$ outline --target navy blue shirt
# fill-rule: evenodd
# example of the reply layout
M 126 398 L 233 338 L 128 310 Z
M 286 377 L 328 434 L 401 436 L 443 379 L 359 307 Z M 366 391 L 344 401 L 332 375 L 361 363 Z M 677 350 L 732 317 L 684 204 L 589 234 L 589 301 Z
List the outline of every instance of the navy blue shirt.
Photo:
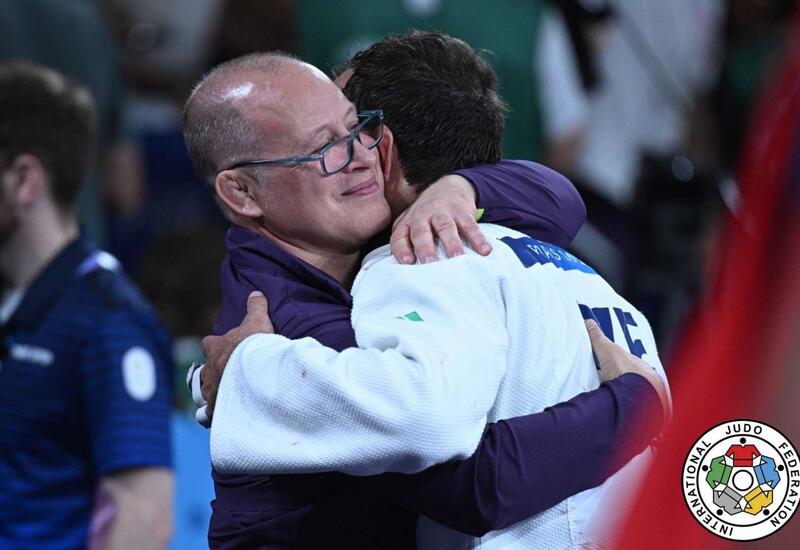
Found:
M 0 548 L 85 548 L 98 479 L 122 469 L 149 466 L 170 466 L 171 350 L 168 336 L 147 303 L 123 274 L 110 268 L 114 258 L 99 252 L 84 238 L 79 238 L 58 254 L 35 279 L 7 323 L 1 327 L 2 341 L 0 376 Z
M 564 498 L 601 483 L 620 464 L 642 450 L 655 434 L 653 426 L 636 425 L 634 409 L 658 401 L 654 391 L 642 377 L 627 375 L 594 391 L 538 414 L 490 424 L 477 452 L 468 460 L 440 465 L 415 475 L 388 474 L 357 479 L 339 474 L 248 476 L 214 473 L 216 493 L 209 536 L 213 548 L 414 548 L 416 514 L 422 513 L 445 525 L 475 535 L 502 528 L 552 506 Z M 278 245 L 242 228 L 232 227 L 227 236 L 228 255 L 222 267 L 223 304 L 215 331 L 220 334 L 239 324 L 246 311 L 246 298 L 253 289 L 265 292 L 275 332 L 291 338 L 310 336 L 339 351 L 357 345 L 349 316 L 353 297 L 338 281 L 282 250 Z M 477 167 L 461 172 L 477 188 L 478 206 L 485 209 L 482 221 L 507 224 L 566 246 L 586 218 L 582 202 L 569 181 L 553 171 L 526 161 L 504 161 L 498 165 Z M 616 452 L 623 435 L 631 436 L 630 454 Z

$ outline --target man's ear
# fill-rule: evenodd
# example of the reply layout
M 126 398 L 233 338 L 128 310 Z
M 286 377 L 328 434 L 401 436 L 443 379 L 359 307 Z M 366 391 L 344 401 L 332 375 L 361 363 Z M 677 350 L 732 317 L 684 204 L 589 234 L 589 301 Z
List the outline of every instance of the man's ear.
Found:
M 263 210 L 256 199 L 254 192 L 254 187 L 259 184 L 254 178 L 234 170 L 226 170 L 221 172 L 216 176 L 214 185 L 216 193 L 220 200 L 233 212 L 238 215 L 248 218 L 261 218 L 264 214 Z
M 382 172 L 384 176 L 384 181 L 388 181 L 391 176 L 391 171 L 393 167 L 396 168 L 397 158 L 397 152 L 392 131 L 388 126 L 384 125 L 384 132 L 378 147 Z
M 23 154 L 16 157 L 11 164 L 2 172 L 3 192 L 5 200 L 23 210 L 35 203 L 43 194 L 48 192 L 48 175 L 43 165 L 36 156 L 29 154 Z

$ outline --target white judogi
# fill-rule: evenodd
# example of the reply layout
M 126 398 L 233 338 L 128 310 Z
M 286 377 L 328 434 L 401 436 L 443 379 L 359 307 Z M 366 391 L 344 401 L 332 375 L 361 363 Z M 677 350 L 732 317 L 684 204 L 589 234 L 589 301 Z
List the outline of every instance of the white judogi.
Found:
M 353 325 L 360 348 L 337 353 L 310 338 L 294 341 L 275 335 L 254 335 L 244 341 L 233 353 L 221 383 L 211 431 L 211 459 L 219 471 L 267 474 L 339 471 L 360 476 L 390 471 L 412 473 L 447 460 L 467 458 L 477 447 L 486 422 L 532 413 L 600 386 L 581 312 L 594 316 L 620 346 L 637 353 L 664 376 L 647 320 L 585 264 L 561 249 L 499 226 L 481 224 L 485 234 L 493 243 L 493 252 L 486 258 L 468 250 L 464 256 L 430 264 L 402 265 L 395 262 L 386 246 L 373 252 L 365 260 L 353 286 Z M 641 455 L 601 487 L 581 493 L 532 518 L 479 539 L 455 532 L 424 518 L 417 529 L 420 548 L 572 548 L 601 541 L 604 534 L 591 526 L 601 499 L 612 490 L 615 480 L 635 469 Z M 622 502 L 608 503 L 604 516 L 619 514 Z

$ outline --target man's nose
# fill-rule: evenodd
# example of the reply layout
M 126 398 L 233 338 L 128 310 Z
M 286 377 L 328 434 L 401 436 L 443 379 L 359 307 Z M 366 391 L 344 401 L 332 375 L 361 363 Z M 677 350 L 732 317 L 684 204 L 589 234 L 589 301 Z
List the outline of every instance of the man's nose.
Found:
M 350 163 L 346 168 L 346 170 L 355 170 L 367 168 L 371 168 L 377 160 L 377 148 L 368 149 L 363 145 L 359 139 L 353 139 L 352 144 L 352 155 Z

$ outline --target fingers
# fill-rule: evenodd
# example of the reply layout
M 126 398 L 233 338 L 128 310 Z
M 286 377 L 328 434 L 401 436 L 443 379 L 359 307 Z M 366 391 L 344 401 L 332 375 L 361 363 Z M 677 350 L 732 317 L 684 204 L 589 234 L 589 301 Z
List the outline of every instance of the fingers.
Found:
M 593 354 L 601 381 L 607 381 L 615 378 L 627 371 L 635 367 L 635 358 L 620 347 L 607 337 L 597 323 L 593 319 L 585 320 L 585 324 L 590 340 Z
M 233 345 L 228 341 L 229 333 L 224 336 L 207 336 L 202 341 L 202 348 L 207 360 L 204 366 L 200 371 L 202 395 L 207 401 L 211 401 L 208 394 L 211 391 L 215 391 L 226 365 L 228 359 L 237 341 Z
M 209 357 L 209 351 L 214 345 L 215 340 L 219 339 L 219 337 L 211 335 L 212 336 L 207 336 L 202 339 L 201 344 L 201 348 L 204 356 Z
M 476 220 L 470 217 L 470 218 L 461 219 L 457 220 L 458 229 L 460 233 L 470 246 L 475 251 L 482 255 L 487 255 L 491 252 L 492 248 L 488 241 L 482 232 Z
M 611 359 L 615 348 L 614 342 L 607 338 L 597 323 L 594 320 L 590 319 L 585 321 L 585 324 L 590 340 L 593 352 L 599 361 L 602 363 Z
M 267 302 L 266 298 L 262 292 L 258 291 L 254 291 L 249 294 L 247 301 L 247 310 L 248 314 L 252 312 L 259 312 L 263 311 L 265 314 L 267 311 Z
M 421 263 L 431 263 L 436 261 L 437 256 L 430 224 L 427 222 L 420 224 L 415 224 L 410 229 L 410 236 L 411 244 L 416 254 L 420 259 Z
M 636 373 L 648 380 L 658 394 L 664 413 L 664 418 L 668 421 L 672 414 L 671 400 L 666 385 L 656 370 L 645 361 L 632 355 L 609 339 L 594 320 L 585 320 L 585 324 L 591 343 L 592 349 L 600 368 L 600 377 L 603 381 L 615 378 L 621 374 L 628 372 Z
M 404 264 L 413 264 L 415 261 L 414 253 L 411 245 L 409 224 L 403 222 L 396 223 L 392 231 L 390 239 L 390 249 L 392 254 L 399 263 Z
M 242 323 L 241 327 L 247 335 L 259 332 L 273 333 L 274 331 L 268 312 L 268 302 L 265 296 L 259 291 L 252 291 L 248 297 L 247 302 L 247 313 Z
M 464 254 L 463 246 L 456 222 L 453 218 L 446 214 L 438 213 L 432 217 L 431 222 L 435 234 L 439 239 L 444 247 L 447 257 L 459 256 Z
M 196 372 L 193 381 L 192 394 L 194 403 L 197 407 L 207 404 L 209 400 L 212 396 L 213 390 L 216 386 L 216 381 L 212 380 L 213 374 L 212 369 L 202 365 Z M 199 396 L 195 395 L 199 392 Z
M 446 210 L 429 216 L 423 215 L 418 210 L 410 214 L 406 213 L 395 222 L 390 239 L 390 247 L 392 254 L 399 263 L 413 264 L 417 256 L 422 263 L 436 262 L 437 258 L 435 238 L 441 242 L 447 257 L 463 256 L 464 250 L 463 238 L 473 250 L 483 255 L 489 254 L 492 248 L 474 218 L 465 211 L 452 215 Z
M 396 224 L 390 239 L 390 248 L 397 261 L 404 264 L 414 264 L 415 256 L 420 258 L 421 263 L 431 263 L 437 260 L 436 246 L 434 236 L 438 237 L 441 241 L 448 257 L 460 255 L 464 253 L 463 247 L 455 221 L 450 217 L 444 214 L 435 214 L 432 218 L 416 223 L 410 224 L 406 222 Z

